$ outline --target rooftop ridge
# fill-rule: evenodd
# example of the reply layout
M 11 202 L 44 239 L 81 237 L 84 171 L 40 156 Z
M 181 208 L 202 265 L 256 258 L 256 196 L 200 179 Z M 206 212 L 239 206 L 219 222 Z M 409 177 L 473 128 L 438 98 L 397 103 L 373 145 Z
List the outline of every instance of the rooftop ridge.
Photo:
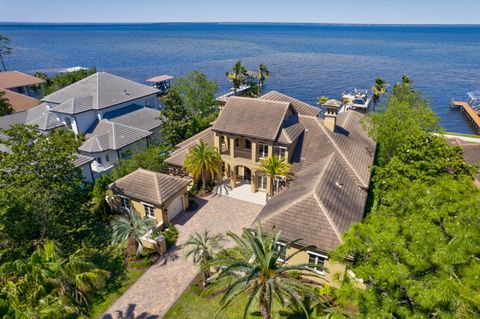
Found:
M 332 228 L 340 241 L 341 242 L 343 242 L 341 238 L 341 234 L 332 219 L 328 211 L 318 196 L 315 191 L 318 187 L 323 178 L 324 178 L 326 171 L 335 157 L 335 153 L 331 153 L 333 154 L 329 155 L 328 160 L 325 166 L 317 180 L 315 184 L 315 186 L 312 191 L 312 193 L 314 197 Z
M 325 133 L 327 137 L 332 144 L 335 148 L 338 153 L 347 164 L 349 168 L 354 174 L 356 178 L 360 181 L 362 187 L 367 187 L 369 186 L 365 184 L 365 182 L 361 177 L 353 166 L 340 148 L 336 142 L 330 134 L 330 132 L 324 127 L 323 123 L 321 123 L 319 118 L 315 117 L 314 117 L 316 120 L 318 124 Z

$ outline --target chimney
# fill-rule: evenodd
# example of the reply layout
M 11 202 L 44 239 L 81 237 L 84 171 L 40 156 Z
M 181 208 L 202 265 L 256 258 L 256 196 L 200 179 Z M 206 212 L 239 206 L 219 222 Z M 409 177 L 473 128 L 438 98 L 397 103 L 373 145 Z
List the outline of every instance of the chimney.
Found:
M 326 107 L 324 122 L 325 127 L 329 129 L 330 131 L 335 132 L 336 124 L 336 119 L 341 103 L 336 100 L 332 99 L 330 100 L 329 100 L 322 105 Z

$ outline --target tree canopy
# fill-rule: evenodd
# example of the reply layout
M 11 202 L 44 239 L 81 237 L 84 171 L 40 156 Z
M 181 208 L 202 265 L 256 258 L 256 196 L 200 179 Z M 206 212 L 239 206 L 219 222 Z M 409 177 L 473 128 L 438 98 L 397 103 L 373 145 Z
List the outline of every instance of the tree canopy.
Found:
M 8 115 L 14 113 L 14 110 L 11 105 L 9 101 L 5 96 L 5 92 L 0 89 L 0 116 L 3 116 Z
M 404 79 L 403 83 L 395 85 L 380 113 L 369 115 L 366 122 L 370 134 L 378 143 L 378 161 L 373 170 L 371 190 L 374 197 L 373 204 L 363 223 L 355 225 L 343 237 L 343 244 L 333 253 L 334 258 L 347 264 L 358 279 L 363 279 L 363 285 L 349 278 L 336 293 L 341 305 L 357 305 L 363 318 L 474 318 L 480 313 L 480 284 L 477 277 L 480 272 L 480 214 L 480 192 L 471 181 L 476 170 L 464 162 L 461 149 L 448 145 L 444 138 L 432 133 L 439 129 L 438 119 L 430 109 L 428 101 L 410 87 L 411 82 Z
M 74 154 L 79 142 L 72 133 L 64 131 L 54 132 L 48 135 L 44 135 L 33 126 L 16 125 L 0 133 L 8 137 L 0 140 L 9 150 L 9 152 L 0 152 L 0 221 L 2 236 L 2 258 L 16 251 L 23 255 L 44 241 L 50 239 L 68 241 L 69 236 L 74 236 L 76 230 L 81 228 L 87 213 L 88 200 L 85 192 L 82 188 L 82 179 L 80 171 L 73 166 Z
M 40 72 L 35 73 L 35 76 L 44 80 L 45 80 L 45 83 L 41 85 L 42 90 L 42 94 L 45 96 L 72 84 L 97 72 L 95 66 L 85 70 L 84 69 L 72 72 L 64 73 L 57 74 L 52 77 L 47 76 L 47 74 Z

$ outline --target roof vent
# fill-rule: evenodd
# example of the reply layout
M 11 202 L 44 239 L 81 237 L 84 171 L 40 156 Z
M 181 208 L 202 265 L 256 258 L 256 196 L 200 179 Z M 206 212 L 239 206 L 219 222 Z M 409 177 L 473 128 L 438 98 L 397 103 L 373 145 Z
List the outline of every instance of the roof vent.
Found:
M 340 175 L 339 175 L 336 182 L 335 183 L 336 186 L 340 188 L 343 188 L 344 184 L 341 182 L 340 181 Z
M 123 92 L 124 92 L 124 95 L 130 95 L 125 88 Z

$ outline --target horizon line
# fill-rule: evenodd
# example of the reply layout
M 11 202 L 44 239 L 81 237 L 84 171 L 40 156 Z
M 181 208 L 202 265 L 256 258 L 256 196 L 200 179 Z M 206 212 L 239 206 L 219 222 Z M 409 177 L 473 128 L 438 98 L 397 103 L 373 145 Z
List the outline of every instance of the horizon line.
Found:
M 0 21 L 0 25 L 14 24 L 37 25 L 100 25 L 144 25 L 167 24 L 231 24 L 270 25 L 312 25 L 335 26 L 480 26 L 480 23 L 353 23 L 337 22 L 339 23 L 331 22 L 262 22 L 246 21 L 242 22 L 228 21 L 203 21 L 203 22 L 187 21 L 151 22 L 77 22 L 49 22 L 31 21 L 33 22 L 25 21 Z

